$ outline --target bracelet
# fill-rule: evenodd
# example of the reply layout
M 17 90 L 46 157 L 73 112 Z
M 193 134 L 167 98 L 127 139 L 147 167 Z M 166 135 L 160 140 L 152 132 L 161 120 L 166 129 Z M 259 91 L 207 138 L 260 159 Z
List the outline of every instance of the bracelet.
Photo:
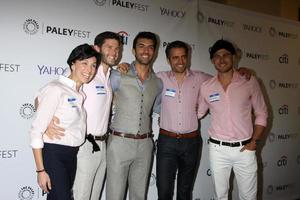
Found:
M 45 171 L 45 169 L 40 169 L 42 170 L 36 170 L 37 173 L 40 173 Z

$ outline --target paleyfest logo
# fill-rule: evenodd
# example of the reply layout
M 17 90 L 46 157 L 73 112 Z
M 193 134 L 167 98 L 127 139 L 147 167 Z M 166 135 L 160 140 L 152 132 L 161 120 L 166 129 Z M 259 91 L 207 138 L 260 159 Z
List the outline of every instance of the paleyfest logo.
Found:
M 28 34 L 32 35 L 37 33 L 39 29 L 39 25 L 37 21 L 33 19 L 27 19 L 23 24 L 23 30 Z
M 34 196 L 34 190 L 29 186 L 25 186 L 21 188 L 18 194 L 18 196 L 19 200 L 32 200 Z
M 106 0 L 92 0 L 94 1 L 96 5 L 101 6 L 103 6 L 106 2 Z
M 199 23 L 203 23 L 205 19 L 205 18 L 204 14 L 200 11 L 198 11 L 197 14 L 197 19 Z
M 34 114 L 36 110 L 35 108 L 32 104 L 28 103 L 24 103 L 21 107 L 19 111 L 19 112 L 22 118 L 23 117 L 25 119 L 31 119 L 29 118 L 33 117 Z

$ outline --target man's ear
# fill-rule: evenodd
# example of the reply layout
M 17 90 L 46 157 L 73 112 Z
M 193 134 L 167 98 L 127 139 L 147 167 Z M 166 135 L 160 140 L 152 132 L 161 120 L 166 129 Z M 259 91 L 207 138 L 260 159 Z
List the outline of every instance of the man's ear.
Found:
M 98 45 L 94 45 L 93 48 L 99 53 L 101 53 L 101 49 Z

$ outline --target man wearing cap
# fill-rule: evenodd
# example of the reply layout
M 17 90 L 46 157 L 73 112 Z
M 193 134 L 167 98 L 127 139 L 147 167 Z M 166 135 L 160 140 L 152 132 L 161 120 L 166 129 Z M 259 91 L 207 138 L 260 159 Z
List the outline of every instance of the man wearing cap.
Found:
M 211 116 L 211 124 L 208 130 L 209 137 L 209 156 L 216 199 L 221 200 L 228 199 L 229 179 L 232 169 L 234 171 L 238 186 L 239 198 L 243 200 L 251 200 L 257 198 L 257 162 L 255 152 L 258 143 L 262 136 L 267 123 L 267 108 L 258 81 L 252 76 L 249 81 L 237 73 L 233 67 L 233 63 L 236 56 L 236 51 L 231 42 L 224 40 L 218 40 L 210 49 L 210 58 L 217 71 L 217 75 L 202 84 L 200 93 L 201 99 L 198 109 L 198 118 L 203 117 L 209 108 Z M 255 117 L 253 129 L 252 114 L 252 109 Z

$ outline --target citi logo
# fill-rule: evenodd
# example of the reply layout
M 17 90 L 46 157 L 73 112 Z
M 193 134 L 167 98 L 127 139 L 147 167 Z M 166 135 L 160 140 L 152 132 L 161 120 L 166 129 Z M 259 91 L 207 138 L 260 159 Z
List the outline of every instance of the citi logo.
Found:
M 288 105 L 283 105 L 278 109 L 278 113 L 281 115 L 288 115 L 288 110 L 289 112 Z
M 288 166 L 286 165 L 288 164 L 287 157 L 286 156 L 282 156 L 277 162 L 277 166 L 280 167 Z
M 287 54 L 283 54 L 283 55 L 279 57 L 278 61 L 280 62 L 278 63 L 284 64 L 288 64 L 289 63 L 289 59 Z
M 210 23 L 220 26 L 234 27 L 232 26 L 234 26 L 234 22 L 226 20 L 213 18 L 212 17 L 208 17 L 208 18 L 207 22 Z
M 66 75 L 67 69 L 69 68 L 59 67 L 49 66 L 41 65 L 37 65 L 37 67 L 39 71 L 39 75 Z
M 128 33 L 124 31 L 121 31 L 117 33 L 120 37 L 121 35 L 122 41 L 122 43 L 125 45 L 129 44 L 128 43 L 129 34 Z
M 23 24 L 23 29 L 25 32 L 26 33 L 32 35 L 36 34 L 37 33 L 39 29 L 39 25 L 37 21 L 33 19 L 27 19 Z
M 269 59 L 269 55 L 265 54 L 260 54 L 256 53 L 246 52 L 246 57 L 249 58 L 257 60 L 268 60 Z
M 246 31 L 254 32 L 258 33 L 262 33 L 262 27 L 258 26 L 249 25 L 247 24 L 243 24 L 243 29 Z
M 160 12 L 162 16 L 167 16 L 177 18 L 184 18 L 186 13 L 185 11 L 177 10 L 173 10 L 166 8 L 160 7 Z

